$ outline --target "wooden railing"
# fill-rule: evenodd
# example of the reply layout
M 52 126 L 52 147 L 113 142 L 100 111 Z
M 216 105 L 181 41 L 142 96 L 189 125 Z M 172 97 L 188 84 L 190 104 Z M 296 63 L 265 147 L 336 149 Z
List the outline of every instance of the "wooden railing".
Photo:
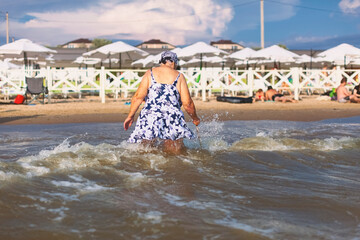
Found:
M 259 88 L 266 90 L 269 85 L 276 89 L 286 89 L 293 92 L 296 100 L 301 92 L 312 92 L 316 91 L 323 92 L 336 88 L 339 85 L 342 78 L 346 78 L 348 83 L 347 87 L 350 89 L 359 83 L 360 69 L 353 70 L 336 68 L 332 70 L 304 70 L 300 68 L 292 68 L 288 70 L 260 70 L 256 69 L 240 70 L 235 70 L 211 68 L 204 69 L 192 68 L 181 71 L 186 79 L 192 95 L 197 96 L 201 93 L 202 99 L 204 100 L 213 94 L 230 95 L 236 96 L 240 93 L 251 96 Z M 49 97 L 54 94 L 67 94 L 71 92 L 77 93 L 80 99 L 83 92 L 89 91 L 98 93 L 102 102 L 105 103 L 107 93 L 112 92 L 115 98 L 121 97 L 128 98 L 130 93 L 136 91 L 146 70 L 111 70 L 103 68 L 99 69 L 90 68 L 86 69 L 69 68 L 61 69 L 48 68 L 39 69 L 30 69 L 0 70 L 0 91 L 5 98 L 15 94 L 23 94 L 25 91 L 25 77 L 44 77 L 49 90 Z

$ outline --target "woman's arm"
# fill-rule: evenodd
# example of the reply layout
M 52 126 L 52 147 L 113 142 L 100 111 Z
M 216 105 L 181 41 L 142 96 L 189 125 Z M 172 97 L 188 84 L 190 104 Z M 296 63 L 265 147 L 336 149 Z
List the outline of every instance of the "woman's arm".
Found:
M 179 80 L 179 89 L 181 100 L 183 104 L 183 106 L 186 111 L 190 116 L 193 120 L 194 125 L 198 126 L 200 124 L 200 120 L 197 115 L 196 113 L 196 109 L 193 101 L 190 95 L 186 80 L 185 79 L 183 75 L 184 74 L 181 74 Z
M 131 101 L 130 111 L 127 117 L 124 122 L 124 129 L 127 130 L 132 124 L 134 120 L 135 113 L 136 113 L 139 107 L 143 101 L 147 94 L 149 84 L 150 74 L 150 70 L 148 70 L 143 77 L 141 82 L 136 92 L 132 98 Z

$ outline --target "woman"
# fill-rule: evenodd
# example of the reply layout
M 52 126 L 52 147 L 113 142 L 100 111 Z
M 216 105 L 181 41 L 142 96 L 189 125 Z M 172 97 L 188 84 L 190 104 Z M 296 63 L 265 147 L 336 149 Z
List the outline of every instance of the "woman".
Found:
M 358 85 L 354 87 L 352 94 L 357 97 L 359 98 L 360 96 L 360 84 L 358 84 Z
M 360 84 L 356 85 L 358 86 L 355 86 L 352 92 L 351 101 L 354 102 L 359 103 L 360 101 Z
M 179 153 L 183 146 L 183 138 L 189 138 L 190 139 L 194 137 L 194 133 L 187 127 L 181 107 L 181 104 L 190 116 L 197 127 L 201 123 L 197 115 L 195 107 L 190 95 L 185 78 L 182 74 L 175 70 L 178 60 L 177 55 L 171 51 L 166 51 L 161 54 L 160 66 L 147 71 L 143 77 L 138 89 L 132 99 L 131 102 L 130 112 L 124 122 L 124 129 L 127 130 L 132 124 L 134 120 L 134 116 L 138 109 L 141 103 L 145 100 L 145 104 L 139 115 L 134 131 L 128 140 L 129 143 L 148 142 L 157 138 L 164 139 L 164 146 L 166 151 Z
M 265 97 L 264 93 L 262 89 L 260 89 L 256 92 L 255 97 L 254 99 L 253 97 L 253 102 L 259 101 L 264 102 Z

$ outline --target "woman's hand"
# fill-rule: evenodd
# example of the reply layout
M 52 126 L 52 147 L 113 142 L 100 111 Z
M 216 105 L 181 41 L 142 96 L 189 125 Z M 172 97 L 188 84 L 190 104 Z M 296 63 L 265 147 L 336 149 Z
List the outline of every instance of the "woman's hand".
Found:
M 131 126 L 134 120 L 134 117 L 129 117 L 129 116 L 125 119 L 124 123 L 124 127 L 125 131 L 129 129 Z
M 193 124 L 196 126 L 198 126 L 200 123 L 200 119 L 197 117 L 196 116 L 193 120 Z

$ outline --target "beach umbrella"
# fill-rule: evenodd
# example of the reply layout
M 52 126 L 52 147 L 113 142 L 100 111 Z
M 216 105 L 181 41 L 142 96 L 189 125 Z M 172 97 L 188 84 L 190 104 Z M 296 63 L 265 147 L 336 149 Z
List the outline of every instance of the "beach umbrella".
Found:
M 273 45 L 271 46 L 257 51 L 249 58 L 252 59 L 256 59 L 261 60 L 259 59 L 265 60 L 269 60 L 273 61 L 274 65 L 274 67 L 280 67 L 275 63 L 288 63 L 295 62 L 295 59 L 299 57 L 300 56 L 296 54 L 277 45 Z
M 98 63 L 102 60 L 99 58 L 88 58 L 81 56 L 77 57 L 73 63 L 76 63 L 81 65 L 82 64 L 89 65 L 93 65 Z
M 270 59 L 261 59 L 257 60 L 253 59 L 253 60 L 246 59 L 244 60 L 240 60 L 236 62 L 235 63 L 236 66 L 244 66 L 248 67 L 249 65 L 253 65 L 254 69 L 256 66 L 257 65 L 269 65 L 274 63 L 274 61 Z
M 135 61 L 130 65 L 134 66 L 151 67 L 158 65 L 161 58 L 161 55 L 164 51 L 156 55 L 149 55 L 145 58 Z M 173 48 L 175 49 L 167 50 L 166 51 L 169 51 L 173 52 L 177 54 L 181 51 L 181 48 Z M 181 66 L 185 63 L 185 62 L 180 59 L 178 65 Z
M 22 39 L 0 46 L 0 55 L 2 55 L 6 58 L 17 57 L 23 56 L 25 66 L 26 64 L 27 66 L 27 59 L 30 57 L 37 57 L 45 55 L 52 53 L 56 53 L 56 51 L 35 43 L 30 40 L 26 39 Z
M 204 56 L 209 56 L 207 57 L 214 56 L 221 56 L 228 55 L 228 53 L 227 52 L 212 46 L 203 42 L 198 42 L 183 48 L 179 50 L 178 57 L 184 60 L 189 59 L 195 57 L 200 59 L 200 70 L 202 67 L 202 61 Z
M 312 57 L 308 55 L 304 54 L 300 55 L 298 58 L 294 59 L 296 60 L 295 63 L 298 64 L 304 64 L 306 66 L 307 63 L 310 63 L 310 66 L 312 66 L 312 63 L 316 63 L 331 62 L 331 61 L 318 57 Z
M 135 61 L 131 64 L 133 66 L 142 67 L 142 68 L 155 66 L 155 65 L 159 64 L 159 58 L 155 57 L 158 55 L 149 55 L 145 58 L 141 59 L 139 59 Z
M 10 59 L 6 59 L 2 60 L 4 61 L 0 60 L 0 68 L 1 70 L 16 69 L 20 69 L 21 67 L 21 66 L 14 64 L 10 62 Z
M 205 63 L 207 67 L 208 66 L 221 66 L 224 64 L 225 60 L 222 58 L 218 56 L 209 57 L 205 56 L 204 55 L 202 59 L 198 58 L 194 58 L 184 63 L 182 66 L 187 67 L 193 67 L 198 66 L 200 62 Z
M 335 47 L 329 49 L 318 54 L 317 57 L 321 57 L 322 59 L 326 59 L 327 61 L 331 61 L 338 65 L 344 63 L 344 67 L 346 66 L 347 62 L 353 61 L 352 60 L 360 57 L 360 49 L 353 46 L 349 44 L 344 43 L 339 45 Z
M 227 56 L 226 57 L 226 58 L 230 58 L 234 59 L 243 60 L 249 59 L 255 52 L 256 54 L 256 51 L 250 48 L 245 48 L 243 49 L 242 49 Z
M 245 48 L 224 57 L 229 61 L 227 62 L 234 62 L 234 60 L 241 60 L 235 62 L 235 65 L 239 66 L 240 65 L 246 65 L 246 68 L 248 68 L 249 64 L 249 59 L 256 51 L 250 48 Z
M 84 57 L 92 57 L 99 58 L 103 59 L 118 58 L 119 62 L 119 68 L 121 68 L 123 62 L 127 60 L 129 60 L 133 61 L 148 55 L 148 53 L 138 48 L 132 46 L 121 41 L 118 41 L 101 47 L 83 54 Z M 110 63 L 110 69 L 111 67 L 111 61 Z
M 256 51 L 255 53 L 251 55 L 250 59 L 266 59 L 275 61 L 280 62 L 295 62 L 295 59 L 300 57 L 296 54 L 277 45 L 272 45 L 272 46 Z
M 153 57 L 153 61 L 158 64 L 161 59 L 161 56 L 163 52 L 166 52 L 164 51 L 154 56 Z M 173 48 L 175 49 L 167 50 L 165 51 L 170 51 L 176 53 L 179 59 L 179 54 L 181 53 L 182 49 L 180 48 Z M 179 62 L 180 64 L 180 61 Z

